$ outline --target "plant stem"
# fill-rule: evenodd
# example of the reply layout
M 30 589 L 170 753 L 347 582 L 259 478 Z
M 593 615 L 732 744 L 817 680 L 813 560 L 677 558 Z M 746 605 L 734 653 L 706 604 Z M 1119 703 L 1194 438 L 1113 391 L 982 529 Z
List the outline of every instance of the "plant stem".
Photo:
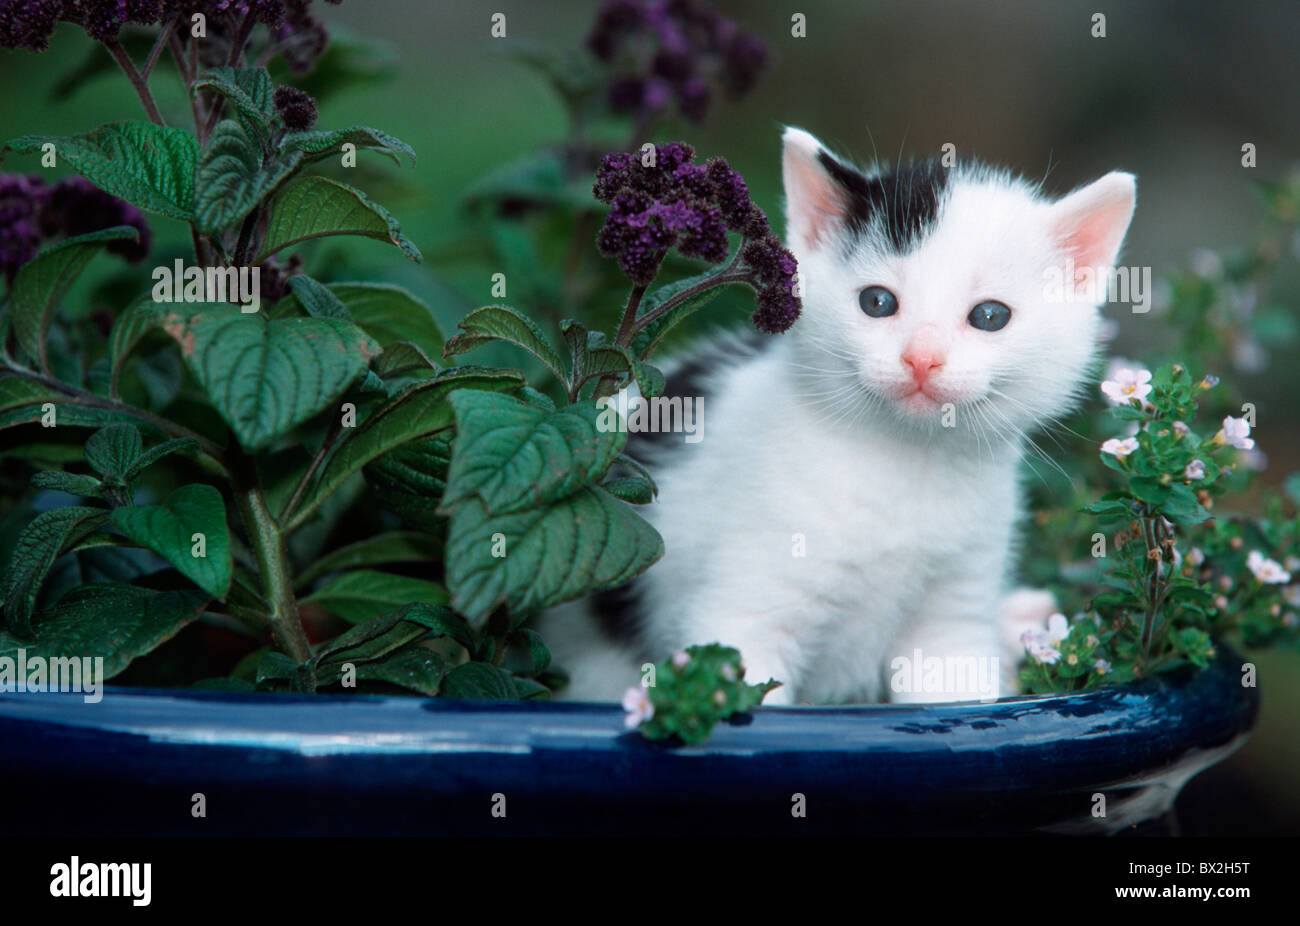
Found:
M 146 81 L 137 69 L 127 53 L 116 39 L 112 39 L 102 42 L 113 57 L 134 88 L 145 110 L 151 121 L 160 126 L 166 126 Z
M 299 617 L 288 567 L 284 538 L 276 521 L 269 510 L 260 488 L 254 487 L 241 489 L 238 498 L 239 508 L 257 560 L 266 597 L 271 609 L 270 617 L 273 634 L 279 646 L 299 664 L 311 659 L 312 652 Z
M 637 285 L 631 292 L 625 308 L 619 330 L 616 336 L 615 343 L 622 346 L 630 346 L 632 339 L 639 330 L 636 317 L 641 302 L 647 289 L 646 285 Z
M 308 468 L 298 482 L 284 508 L 281 516 L 288 526 L 288 531 L 292 532 L 301 520 L 292 518 L 295 510 L 307 488 L 332 448 L 341 432 L 336 425 L 332 433 L 328 436 L 314 456 Z
M 151 49 L 144 65 L 140 72 L 142 78 L 147 80 L 160 55 L 162 50 L 168 43 L 176 22 L 174 18 L 165 24 Z
M 719 274 L 710 277 L 680 292 L 637 320 L 633 330 L 626 341 L 617 341 L 624 346 L 629 346 L 633 337 L 647 326 L 701 293 L 715 287 L 732 283 L 741 283 L 750 282 L 750 272 L 728 268 Z M 624 333 L 620 330 L 620 339 Z

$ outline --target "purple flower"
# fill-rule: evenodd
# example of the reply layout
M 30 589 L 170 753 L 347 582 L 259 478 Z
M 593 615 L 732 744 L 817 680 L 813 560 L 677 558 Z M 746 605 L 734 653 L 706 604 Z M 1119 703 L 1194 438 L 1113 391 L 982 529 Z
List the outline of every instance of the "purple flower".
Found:
M 81 177 L 70 177 L 61 181 L 51 189 L 41 211 L 41 231 L 47 237 L 73 237 L 120 225 L 129 225 L 137 230 L 139 239 L 114 241 L 106 246 L 106 250 L 122 257 L 130 262 L 138 262 L 148 254 L 151 246 L 151 230 L 141 212 L 135 207 L 105 192 Z
M 7 282 L 11 283 L 18 269 L 36 256 L 41 238 L 38 214 L 49 190 L 39 178 L 19 175 L 0 175 L 0 269 Z
M 162 0 L 70 0 L 65 9 L 65 18 L 80 23 L 88 34 L 97 40 L 108 41 L 116 39 L 122 25 L 129 23 L 145 25 L 157 23 L 162 17 L 164 5 Z
M 273 102 L 283 121 L 286 128 L 290 131 L 305 131 L 315 124 L 317 117 L 316 103 L 310 95 L 299 89 L 289 86 L 280 86 L 273 92 Z
M 700 122 L 709 110 L 715 86 L 724 88 L 733 98 L 745 94 L 754 86 L 768 56 L 765 44 L 755 36 L 745 32 L 710 7 L 692 0 L 607 0 L 600 8 L 586 45 L 601 60 L 610 64 L 613 73 L 608 88 L 609 103 L 617 111 L 634 111 L 639 120 L 659 114 L 675 101 L 678 112 L 689 121 Z
M 592 190 L 596 198 L 612 206 L 596 239 L 601 254 L 617 259 L 623 272 L 636 284 L 644 286 L 654 280 L 668 251 L 675 247 L 681 255 L 719 265 L 730 254 L 729 231 L 741 234 L 745 242 L 740 256 L 749 281 L 757 292 L 753 324 L 764 332 L 777 333 L 789 329 L 802 309 L 796 291 L 797 261 L 772 233 L 764 213 L 753 204 L 743 178 L 718 157 L 702 165 L 694 164 L 694 150 L 683 142 L 655 146 L 653 159 L 624 151 L 608 154 L 601 161 Z
M 36 52 L 44 52 L 48 47 L 48 41 L 57 21 L 63 14 L 64 3 L 60 0 L 0 0 L 0 48 L 24 48 Z

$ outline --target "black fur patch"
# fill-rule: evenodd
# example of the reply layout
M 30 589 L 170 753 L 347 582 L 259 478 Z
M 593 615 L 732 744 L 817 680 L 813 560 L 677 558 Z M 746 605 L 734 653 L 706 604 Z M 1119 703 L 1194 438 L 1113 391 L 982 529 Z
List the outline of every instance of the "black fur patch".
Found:
M 824 150 L 818 153 L 818 160 L 845 193 L 849 230 L 860 236 L 878 223 L 893 247 L 900 253 L 910 250 L 934 224 L 950 171 L 934 159 L 898 167 L 890 173 L 870 177 L 842 164 Z

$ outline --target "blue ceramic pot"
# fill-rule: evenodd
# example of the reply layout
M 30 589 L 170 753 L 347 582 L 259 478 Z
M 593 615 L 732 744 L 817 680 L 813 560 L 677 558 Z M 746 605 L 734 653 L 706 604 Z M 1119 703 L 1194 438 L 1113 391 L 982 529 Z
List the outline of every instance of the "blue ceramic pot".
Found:
M 100 703 L 87 705 L 79 695 L 0 694 L 0 783 L 11 796 L 0 831 L 55 834 L 723 834 L 848 832 L 862 834 L 1114 833 L 1161 817 L 1189 778 L 1241 746 L 1257 715 L 1258 691 L 1241 686 L 1240 658 L 1225 651 L 1211 668 L 1124 687 L 1070 695 L 1014 698 L 987 704 L 761 709 L 738 723 L 721 725 L 704 746 L 665 749 L 624 730 L 622 710 L 612 705 L 450 701 L 394 697 L 232 695 L 139 689 L 108 689 Z M 207 818 L 192 817 L 193 795 L 204 794 Z M 1094 816 L 1095 794 L 1105 795 L 1105 816 Z M 792 814 L 801 794 L 807 816 Z

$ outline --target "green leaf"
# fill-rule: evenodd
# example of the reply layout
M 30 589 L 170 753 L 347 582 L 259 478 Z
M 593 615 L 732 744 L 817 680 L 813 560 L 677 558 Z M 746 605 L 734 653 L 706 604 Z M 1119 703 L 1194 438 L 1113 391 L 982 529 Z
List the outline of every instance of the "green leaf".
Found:
M 382 207 L 372 202 L 360 191 L 350 186 L 319 176 L 305 176 L 288 185 L 275 197 L 261 252 L 256 259 L 257 264 L 286 248 L 311 239 L 334 235 L 356 235 L 392 242 L 412 261 L 421 261 L 420 252 L 401 232 L 397 221 Z
M 538 325 L 519 311 L 505 305 L 492 305 L 473 311 L 459 323 L 460 331 L 447 341 L 443 349 L 443 356 L 447 358 L 464 353 L 488 341 L 500 340 L 515 344 L 530 352 L 550 368 L 561 381 L 567 380 L 560 357 L 552 347 Z
M 474 646 L 474 635 L 465 620 L 445 606 L 415 603 L 357 625 L 326 644 L 316 656 L 316 663 L 322 667 L 350 662 L 359 662 L 382 658 L 393 650 L 426 636 L 448 637 L 467 649 Z
M 463 194 L 464 204 L 472 207 L 484 203 L 498 204 L 503 202 L 543 204 L 593 210 L 599 206 L 592 193 L 590 182 L 571 182 L 567 176 L 562 154 L 557 148 L 525 156 L 493 170 L 469 186 Z
M 52 608 L 42 613 L 35 642 L 24 641 L 0 631 L 0 657 L 15 657 L 19 649 L 25 649 L 28 657 L 59 658 L 103 658 L 103 678 L 110 678 L 120 673 L 137 657 L 157 648 L 193 619 L 207 597 L 196 591 L 160 591 L 115 584 L 89 584 L 71 590 Z
M 220 491 L 208 485 L 194 484 L 177 488 L 161 505 L 121 507 L 113 510 L 112 524 L 131 540 L 155 552 L 211 596 L 220 599 L 226 596 L 232 578 L 232 558 L 224 503 Z M 195 534 L 203 534 L 206 556 L 194 556 Z
M 291 527 L 296 527 L 324 498 L 334 491 L 351 475 L 382 454 L 405 442 L 449 427 L 453 421 L 453 413 L 446 397 L 455 390 L 510 390 L 521 385 L 521 377 L 512 371 L 481 371 L 470 368 L 460 368 L 447 371 L 439 377 L 417 384 L 378 411 L 345 437 L 330 454 L 314 484 L 306 494 L 300 507 L 293 515 Z
M 397 341 L 385 345 L 379 357 L 372 362 L 372 370 L 381 377 L 386 378 L 429 372 L 437 372 L 439 368 L 426 352 L 411 342 Z
M 66 473 L 61 471 L 44 471 L 36 473 L 32 478 L 31 484 L 38 488 L 64 492 L 77 496 L 98 497 L 102 494 L 103 486 L 99 480 L 87 475 Z
M 536 631 L 526 628 L 515 632 L 509 639 L 510 647 L 526 649 L 528 653 L 530 668 L 527 674 L 538 675 L 546 671 L 551 662 L 551 654 L 542 637 Z
M 1169 495 L 1160 506 L 1162 513 L 1176 524 L 1187 525 L 1200 524 L 1211 517 L 1210 512 L 1201 505 L 1194 490 L 1188 485 L 1176 484 L 1170 487 Z
M 404 155 L 414 164 L 417 156 L 411 147 L 395 137 L 376 129 L 362 126 L 355 126 L 336 130 L 316 130 L 290 133 L 285 136 L 282 143 L 282 152 L 300 152 L 304 157 L 304 163 L 335 155 L 342 156 L 341 145 L 352 144 L 359 149 L 377 151 L 400 163 L 399 155 Z
M 142 453 L 142 438 L 137 428 L 130 424 L 115 424 L 98 431 L 86 441 L 85 454 L 87 462 L 100 476 L 104 482 L 112 484 L 124 484 L 124 474 Z
M 602 478 L 627 441 L 623 429 L 601 427 L 613 413 L 604 413 L 593 405 L 573 405 L 551 413 L 508 396 L 487 392 L 459 391 L 449 398 L 456 414 L 457 433 L 442 506 L 448 510 L 474 495 L 491 514 L 515 512 L 557 501 Z
M 410 342 L 430 358 L 441 355 L 444 338 L 429 306 L 402 287 L 390 284 L 343 282 L 329 285 L 329 291 L 344 304 L 355 322 L 382 346 L 386 348 L 396 342 Z
M 49 370 L 46 341 L 46 334 L 55 312 L 70 287 L 91 259 L 109 242 L 138 238 L 137 230 L 128 226 L 117 226 L 66 240 L 45 250 L 19 269 L 14 279 L 10 295 L 10 312 L 15 336 L 21 348 L 32 358 L 38 361 L 42 370 Z
M 175 438 L 164 441 L 145 451 L 129 466 L 123 475 L 123 482 L 129 485 L 147 468 L 170 454 L 179 452 L 191 454 L 197 452 L 199 445 L 198 440 L 191 438 Z
M 450 666 L 445 659 L 433 650 L 419 646 L 408 646 L 383 660 L 357 665 L 357 679 L 383 682 L 412 690 L 430 696 L 438 694 L 441 683 Z
M 160 324 L 180 345 L 183 357 L 220 414 L 228 422 L 245 449 L 259 450 L 327 407 L 365 370 L 370 358 L 378 354 L 378 346 L 355 325 L 331 318 L 290 318 L 267 321 L 260 313 L 246 314 L 237 307 L 222 303 L 205 303 L 165 315 Z
M 224 119 L 217 125 L 205 144 L 199 157 L 195 178 L 194 220 L 202 232 L 214 237 L 240 222 L 280 183 L 293 171 L 294 163 L 265 159 L 260 144 L 239 119 Z
M 594 591 L 617 587 L 642 572 L 663 555 L 663 543 L 658 533 L 629 507 L 598 487 L 590 486 L 544 508 L 491 516 L 476 496 L 457 505 L 451 517 L 447 545 L 447 583 L 452 595 L 452 607 L 473 620 L 482 620 L 503 601 L 517 614 L 531 613 Z
M 1293 472 L 1286 477 L 1283 484 L 1284 491 L 1294 505 L 1300 508 L 1300 472 Z
M 630 476 L 607 481 L 601 485 L 603 489 L 621 500 L 638 505 L 644 505 L 652 502 L 655 494 L 652 484 L 637 476 Z
M 447 603 L 447 592 L 437 583 L 371 570 L 358 570 L 339 575 L 327 582 L 301 601 L 317 604 L 351 623 L 360 623 L 402 605 L 421 603 L 440 605 Z
M 9 561 L 2 588 L 4 611 L 9 628 L 21 636 L 30 636 L 32 629 L 31 619 L 42 583 L 50 567 L 60 554 L 94 531 L 108 519 L 110 512 L 101 508 L 73 506 L 43 512 L 31 521 L 19 534 Z
M 439 691 L 440 696 L 448 698 L 490 700 L 513 700 L 519 697 L 512 675 L 499 667 L 480 662 L 467 662 L 455 667 L 444 676 Z
M 347 308 L 331 290 L 312 278 L 303 274 L 296 274 L 289 278 L 289 286 L 298 302 L 306 311 L 309 316 L 321 318 L 332 318 L 351 322 L 353 319 Z
M 437 538 L 429 534 L 412 531 L 394 531 L 366 538 L 335 550 L 318 559 L 300 573 L 295 583 L 296 588 L 306 587 L 321 577 L 331 573 L 364 566 L 405 562 L 418 562 L 436 560 L 441 553 L 442 545 Z
M 275 115 L 273 100 L 273 82 L 265 68 L 237 68 L 224 66 L 215 68 L 195 82 L 190 90 L 195 93 L 204 89 L 214 90 L 222 94 L 239 112 L 249 124 L 266 136 Z
M 157 325 L 159 314 L 157 305 L 148 295 L 130 304 L 115 320 L 109 338 L 109 360 L 111 367 L 110 394 L 115 397 L 119 396 L 119 383 L 126 359 L 131 352 Z
M 69 137 L 47 136 L 26 136 L 10 141 L 0 153 L 10 149 L 23 153 L 38 152 L 45 143 L 53 143 L 59 160 L 106 192 L 129 202 L 145 211 L 185 221 L 193 217 L 195 168 L 198 154 L 197 140 L 189 132 L 145 122 L 116 122 L 104 125 L 88 133 Z
M 712 301 L 722 291 L 722 286 L 714 286 L 705 289 L 642 329 L 633 340 L 633 353 L 643 359 L 649 358 L 660 345 L 667 334 L 673 327 Z M 711 270 L 679 280 L 650 292 L 643 300 L 638 311 L 638 316 L 646 316 L 671 299 L 675 298 L 694 286 L 720 274 L 719 270 Z

